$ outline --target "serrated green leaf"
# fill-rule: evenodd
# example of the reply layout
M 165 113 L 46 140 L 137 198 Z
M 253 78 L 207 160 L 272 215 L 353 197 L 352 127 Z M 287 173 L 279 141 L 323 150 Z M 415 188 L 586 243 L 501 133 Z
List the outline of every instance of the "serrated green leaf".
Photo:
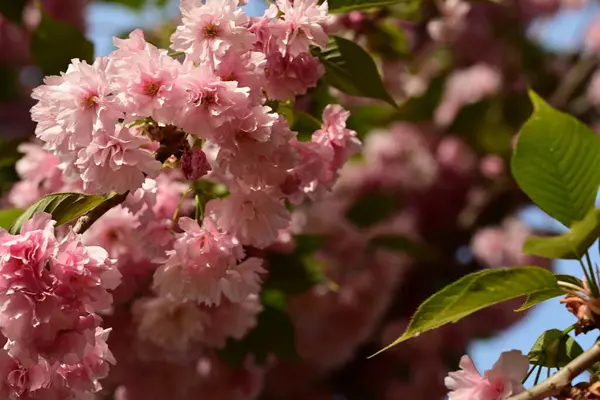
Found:
M 386 90 L 384 86 L 376 65 L 372 58 L 362 47 L 351 41 L 337 36 L 330 36 L 328 47 L 324 51 L 316 50 L 314 52 L 319 58 L 325 69 L 325 80 L 328 84 L 345 93 L 350 95 L 370 98 L 382 100 L 397 108 L 395 101 Z
M 520 131 L 511 164 L 513 174 L 521 189 L 544 211 L 568 227 L 576 221 L 583 220 L 594 204 L 600 182 L 600 140 L 591 129 L 573 117 L 554 109 L 532 91 L 530 97 L 534 107 L 533 114 Z
M 45 11 L 41 10 L 41 20 L 32 35 L 30 50 L 35 63 L 41 68 L 45 75 L 54 75 L 66 70 L 72 59 L 78 59 L 92 63 L 94 56 L 94 45 L 80 31 L 70 24 L 56 20 L 49 16 Z
M 23 209 L 15 208 L 10 209 L 0 210 L 0 228 L 9 229 L 14 222 L 24 211 Z
M 569 231 L 565 234 L 551 237 L 539 237 L 533 236 L 526 239 L 523 249 L 523 253 L 554 259 L 580 259 L 592 244 L 597 240 L 600 235 L 600 209 L 592 209 L 582 221 L 573 222 Z
M 413 3 L 419 1 L 411 0 L 328 0 L 329 12 L 333 14 L 340 13 L 344 13 L 357 10 L 363 10 L 382 7 L 399 3 Z
M 22 23 L 23 12 L 25 7 L 27 3 L 27 0 L 6 0 L 4 1 L 0 1 L 0 13 L 7 19 L 17 24 L 21 25 Z
M 377 193 L 370 193 L 358 199 L 346 212 L 346 218 L 357 226 L 357 227 L 364 228 L 371 226 L 389 217 L 398 209 L 399 201 L 395 196 L 390 196 Z
M 9 230 L 11 234 L 19 234 L 23 224 L 27 221 L 37 212 L 44 212 L 52 214 L 52 218 L 56 221 L 56 227 L 72 221 L 89 212 L 107 200 L 111 196 L 97 195 L 89 195 L 77 193 L 57 193 L 47 195 L 43 197 L 27 209 L 13 224 Z
M 433 257 L 432 249 L 428 249 L 423 245 L 405 236 L 390 234 L 385 234 L 383 235 L 379 235 L 374 237 L 369 240 L 369 245 L 376 247 L 381 247 L 385 249 L 408 254 L 418 259 L 432 259 Z
M 551 368 L 562 368 L 575 358 L 583 353 L 581 346 L 570 336 L 557 329 L 550 329 L 542 334 L 537 340 L 528 354 L 528 358 L 531 364 Z
M 557 287 L 532 293 L 528 295 L 526 301 L 522 306 L 515 310 L 515 312 L 521 312 L 526 310 L 544 301 L 560 296 L 565 295 L 565 291 Z
M 402 336 L 388 346 L 376 353 L 377 354 L 422 333 L 442 326 L 448 323 L 456 322 L 469 315 L 482 309 L 501 302 L 547 289 L 556 285 L 556 279 L 553 273 L 540 267 L 527 266 L 510 268 L 485 270 L 467 275 L 447 286 L 430 297 L 419 307 Z

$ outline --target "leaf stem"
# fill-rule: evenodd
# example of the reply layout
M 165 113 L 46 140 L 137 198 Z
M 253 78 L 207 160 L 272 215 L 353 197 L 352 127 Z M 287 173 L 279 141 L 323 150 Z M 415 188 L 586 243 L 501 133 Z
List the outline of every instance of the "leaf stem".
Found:
M 532 365 L 530 369 L 525 377 L 522 381 L 523 385 L 526 382 L 535 370 L 537 367 L 541 368 L 541 366 L 536 365 Z
M 174 213 L 172 220 L 171 229 L 174 229 L 176 223 L 179 216 L 180 210 L 184 200 L 191 191 L 194 188 L 191 186 L 183 193 L 181 198 Z
M 96 221 L 103 215 L 111 209 L 116 206 L 124 202 L 130 192 L 128 191 L 122 194 L 115 194 L 109 198 L 97 207 L 92 210 L 88 213 L 80 217 L 75 224 L 73 231 L 77 234 L 82 234 Z
M 167 55 L 171 57 L 176 57 L 180 56 L 185 55 L 185 52 L 179 51 L 175 52 L 172 52 Z

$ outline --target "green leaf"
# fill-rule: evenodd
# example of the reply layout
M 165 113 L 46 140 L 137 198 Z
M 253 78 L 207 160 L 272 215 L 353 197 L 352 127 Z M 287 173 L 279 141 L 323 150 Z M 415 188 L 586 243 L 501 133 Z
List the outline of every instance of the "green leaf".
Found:
M 398 209 L 399 201 L 395 196 L 389 196 L 377 193 L 370 193 L 365 195 L 355 202 L 346 213 L 346 218 L 355 224 L 358 228 L 366 228 L 379 222 L 390 216 Z
M 112 196 L 96 195 L 89 195 L 77 193 L 56 193 L 47 195 L 43 197 L 27 209 L 13 224 L 10 229 L 10 234 L 19 234 L 23 224 L 27 221 L 37 212 L 46 212 L 52 214 L 52 218 L 56 221 L 56 227 L 74 220 L 94 209 Z
M 311 115 L 303 111 L 299 110 L 293 110 L 293 123 L 291 126 L 291 130 L 298 132 L 298 141 L 310 141 L 314 132 L 321 128 L 321 121 L 320 121 Z
M 263 309 L 257 318 L 257 326 L 241 340 L 229 339 L 224 349 L 219 351 L 219 355 L 228 363 L 234 365 L 241 365 L 247 355 L 253 354 L 255 362 L 260 365 L 265 363 L 269 355 L 275 355 L 279 358 L 296 361 L 300 359 L 296 352 L 294 338 L 294 327 L 291 321 L 283 309 L 285 305 L 285 296 L 272 290 L 264 290 L 261 294 Z
M 560 368 L 564 367 L 575 358 L 583 353 L 581 346 L 570 336 L 557 329 L 550 329 L 542 334 L 537 340 L 528 354 L 528 357 L 531 364 L 551 368 Z
M 519 312 L 524 311 L 544 301 L 557 297 L 562 296 L 566 294 L 565 290 L 561 288 L 558 284 L 558 282 L 565 282 L 579 287 L 583 287 L 582 281 L 574 276 L 561 274 L 555 274 L 556 280 L 557 280 L 554 286 L 545 289 L 540 291 L 529 294 L 526 301 L 522 306 L 514 311 Z
M 544 211 L 568 227 L 574 222 L 583 220 L 594 204 L 600 182 L 600 140 L 591 129 L 573 117 L 554 109 L 531 90 L 530 97 L 534 106 L 534 113 L 520 131 L 511 164 L 513 174 L 521 189 Z
M 557 287 L 532 293 L 527 296 L 527 300 L 522 306 L 515 310 L 517 312 L 521 312 L 526 310 L 544 301 L 560 296 L 565 295 L 565 291 Z
M 11 226 L 14 222 L 24 211 L 24 210 L 17 208 L 13 208 L 11 209 L 0 210 L 0 228 L 7 229 Z
M 523 249 L 523 253 L 555 259 L 580 259 L 592 244 L 597 240 L 600 235 L 600 209 L 592 209 L 582 221 L 574 222 L 568 232 L 562 235 L 550 237 L 539 237 L 533 236 L 526 239 Z
M 0 13 L 7 19 L 20 25 L 22 24 L 22 18 L 24 9 L 27 3 L 27 0 L 7 0 L 3 1 L 0 1 Z
M 315 49 L 314 54 L 318 56 L 325 69 L 325 80 L 328 84 L 349 95 L 358 96 L 382 100 L 397 108 L 395 101 L 385 89 L 375 63 L 369 54 L 361 47 L 352 41 L 336 36 L 330 36 L 328 48 L 322 51 Z
M 423 245 L 405 236 L 390 234 L 383 235 L 378 235 L 369 240 L 369 245 L 376 247 L 381 247 L 390 250 L 405 253 L 419 259 L 431 259 L 433 255 L 432 250 L 427 248 Z
M 404 2 L 404 3 L 415 2 L 414 0 L 328 0 L 328 6 L 329 12 L 333 14 L 338 13 L 344 13 L 356 10 L 362 10 L 386 6 Z
M 45 11 L 41 10 L 41 21 L 32 34 L 31 45 L 31 51 L 33 59 L 46 75 L 54 75 L 66 70 L 72 59 L 80 59 L 92 64 L 94 56 L 94 46 L 80 31 L 70 24 L 56 20 L 49 16 Z
M 469 315 L 482 309 L 501 302 L 547 289 L 556 285 L 556 279 L 553 273 L 545 269 L 538 267 L 527 266 L 510 268 L 484 270 L 467 275 L 447 286 L 427 299 L 417 310 L 403 335 L 391 344 L 378 352 L 377 354 L 420 334 L 452 322 L 456 322 Z

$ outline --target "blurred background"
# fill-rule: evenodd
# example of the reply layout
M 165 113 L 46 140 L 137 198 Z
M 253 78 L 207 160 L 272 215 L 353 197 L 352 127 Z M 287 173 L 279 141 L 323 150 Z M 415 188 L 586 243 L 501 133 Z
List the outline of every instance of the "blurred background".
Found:
M 369 220 L 373 208 L 379 208 L 390 195 L 403 199 L 394 203 L 393 211 L 381 218 L 395 227 L 380 227 L 417 239 L 427 254 L 437 254 L 435 259 L 411 253 L 409 257 L 385 261 L 403 272 L 393 278 L 397 285 L 386 294 L 390 299 L 373 301 L 379 313 L 368 317 L 349 309 L 347 317 L 373 326 L 363 337 L 352 339 L 339 363 L 325 365 L 308 350 L 305 365 L 318 365 L 324 372 L 317 378 L 307 378 L 301 367 L 284 365 L 271 379 L 285 381 L 295 375 L 300 385 L 337 388 L 331 391 L 319 390 L 325 399 L 379 399 L 428 398 L 444 396 L 442 382 L 448 368 L 457 368 L 459 354 L 468 353 L 481 371 L 490 368 L 503 350 L 517 349 L 527 353 L 543 330 L 564 329 L 576 321 L 555 298 L 524 313 L 513 313 L 519 301 L 482 312 L 438 333 L 429 334 L 369 362 L 364 357 L 398 337 L 418 303 L 439 287 L 473 270 L 518 265 L 550 266 L 547 260 L 520 255 L 521 242 L 531 233 L 554 234 L 565 229 L 528 202 L 512 182 L 508 165 L 512 138 L 530 113 L 525 88 L 532 87 L 557 107 L 574 114 L 594 127 L 599 122 L 600 80 L 596 74 L 600 52 L 600 6 L 595 1 L 505 0 L 494 3 L 475 0 L 465 12 L 447 3 L 426 1 L 414 10 L 390 8 L 380 12 L 343 14 L 332 23 L 332 31 L 354 40 L 374 54 L 388 90 L 402 106 L 398 112 L 381 103 L 354 98 L 321 85 L 296 100 L 297 107 L 319 119 L 322 102 L 337 101 L 354 111 L 350 123 L 365 143 L 365 154 L 345 171 L 341 183 L 324 209 L 307 211 L 305 218 L 320 218 L 332 210 L 351 208 L 359 214 L 356 220 Z M 39 84 L 46 68 L 37 62 L 44 58 L 30 54 L 28 42 L 40 18 L 32 11 L 19 23 L 0 17 L 0 183 L 6 206 L 25 206 L 10 198 L 12 184 L 23 178 L 13 167 L 20 156 L 15 146 L 32 135 L 35 127 L 29 119 L 30 90 Z M 114 0 L 110 1 L 42 0 L 49 15 L 81 32 L 93 43 L 96 57 L 111 53 L 113 36 L 123 36 L 136 27 L 144 29 L 149 41 L 165 46 L 177 22 L 178 0 Z M 317 399 L 319 395 L 283 391 L 267 378 L 265 398 Z M 314 340 L 326 342 L 318 346 L 303 342 L 298 346 L 324 347 L 352 325 L 314 334 Z M 579 263 L 562 261 L 551 266 L 555 271 L 580 275 Z M 250 0 L 244 8 L 249 15 L 261 15 L 265 8 L 264 0 Z M 337 248 L 324 255 L 334 265 L 347 263 Z M 373 391 L 356 376 L 377 381 L 380 388 Z M 580 334 L 577 339 L 584 349 L 596 339 Z M 342 318 L 315 319 L 312 324 L 340 323 Z M 350 242 L 355 233 L 332 231 Z M 598 262 L 597 245 L 591 257 Z M 344 198 L 357 200 L 350 206 Z M 431 389 L 434 380 L 440 388 Z M 370 375 L 370 369 L 381 376 Z

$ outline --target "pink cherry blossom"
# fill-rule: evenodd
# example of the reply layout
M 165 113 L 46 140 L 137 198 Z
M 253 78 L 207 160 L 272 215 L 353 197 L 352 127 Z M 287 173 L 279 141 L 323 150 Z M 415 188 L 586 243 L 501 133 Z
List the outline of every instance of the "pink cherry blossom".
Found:
M 243 249 L 234 238 L 220 233 L 212 226 L 210 221 L 206 221 L 202 229 L 195 220 L 185 217 L 179 220 L 179 225 L 184 232 L 180 234 L 173 246 L 173 250 L 167 252 L 168 258 L 165 264 L 156 271 L 154 278 L 154 288 L 160 296 L 181 302 L 190 301 L 209 305 L 214 304 L 219 305 L 223 296 L 234 302 L 240 301 L 250 294 L 258 292 L 260 285 L 260 278 L 258 274 L 264 272 L 260 260 L 250 258 L 238 265 L 238 261 L 243 257 Z
M 75 59 L 61 77 L 49 77 L 43 85 L 33 91 L 32 97 L 40 102 L 32 108 L 32 117 L 34 121 L 40 123 L 36 129 L 36 135 L 47 143 L 51 149 L 67 150 L 72 151 L 88 145 L 92 140 L 93 130 L 101 127 L 110 128 L 122 114 L 115 107 L 110 95 L 109 81 L 105 71 L 108 61 L 107 57 L 100 57 L 91 65 Z
M 129 34 L 128 38 L 124 39 L 113 37 L 113 45 L 119 49 L 112 54 L 119 57 L 125 57 L 132 56 L 140 52 L 144 51 L 149 44 L 145 39 L 144 31 L 140 29 L 135 29 Z
M 481 376 L 475 367 L 470 357 L 466 355 L 461 358 L 460 365 L 461 370 L 450 373 L 445 379 L 445 383 L 450 392 L 448 395 L 450 400 L 470 400 L 474 399 L 487 400 L 501 400 L 506 399 L 513 395 L 520 393 L 525 390 L 520 382 L 526 377 L 529 366 L 529 362 L 527 357 L 523 355 L 520 351 L 512 350 L 513 351 L 503 352 L 500 357 L 491 370 L 486 370 L 484 376 Z
M 155 159 L 151 152 L 142 147 L 147 143 L 147 139 L 132 135 L 129 129 L 118 126 L 98 130 L 87 148 L 80 150 L 76 164 L 80 170 L 85 190 L 100 193 L 107 193 L 114 191 L 121 193 L 128 191 L 134 191 L 142 186 L 146 176 L 155 177 L 161 169 L 161 163 Z
M 108 347 L 106 342 L 111 330 L 109 329 L 96 328 L 94 344 L 88 344 L 85 349 L 82 360 L 76 364 L 63 364 L 58 367 L 57 373 L 64 378 L 69 388 L 83 392 L 98 392 L 102 387 L 98 380 L 108 376 L 109 368 L 109 364 L 116 364 L 116 361 Z
M 328 105 L 323 112 L 323 123 L 320 130 L 317 130 L 312 137 L 313 142 L 329 147 L 333 150 L 333 159 L 331 165 L 332 170 L 337 170 L 353 155 L 360 152 L 361 144 L 355 131 L 346 128 L 346 121 L 350 113 L 338 105 Z
M 317 58 L 306 52 L 303 52 L 295 56 L 285 55 L 279 52 L 273 52 L 268 54 L 265 69 L 265 73 L 267 81 L 266 89 L 268 97 L 277 100 L 286 100 L 292 98 L 297 95 L 305 94 L 309 88 L 315 87 L 318 81 L 324 73 L 324 69 Z
M 112 86 L 122 111 L 126 112 L 130 121 L 152 117 L 157 121 L 168 123 L 173 123 L 183 97 L 183 92 L 178 82 L 178 78 L 182 70 L 182 66 L 179 62 L 168 55 L 166 50 L 160 50 L 153 45 L 147 44 L 143 50 L 123 58 L 112 56 L 111 61 Z
M 327 22 L 328 5 L 326 1 L 319 5 L 317 0 L 277 0 L 276 5 L 283 14 L 283 21 L 280 29 L 283 30 L 282 39 L 282 53 L 294 56 L 308 51 L 310 43 L 323 48 L 327 47 L 328 37 L 323 28 Z
M 219 228 L 239 239 L 242 244 L 263 248 L 275 241 L 278 235 L 278 231 L 287 227 L 290 222 L 290 214 L 281 200 L 275 196 L 259 190 L 251 190 L 247 191 L 237 190 L 232 192 L 228 198 L 210 200 L 206 206 L 206 214 L 213 218 Z
M 233 47 L 241 53 L 250 50 L 255 40 L 254 35 L 249 32 L 245 26 L 248 20 L 246 15 L 239 9 L 237 0 L 208 0 L 204 3 L 200 0 L 183 0 L 181 4 L 182 23 L 171 37 L 172 48 L 177 51 L 183 51 L 194 61 L 209 62 L 209 65 L 214 65 L 214 60 L 223 56 L 227 50 Z
M 210 138 L 217 128 L 238 117 L 246 115 L 249 103 L 249 88 L 239 87 L 236 81 L 222 81 L 206 68 L 196 67 L 191 67 L 190 71 L 182 79 L 182 86 L 186 93 L 187 100 L 180 117 L 178 125 L 191 134 L 200 138 Z

